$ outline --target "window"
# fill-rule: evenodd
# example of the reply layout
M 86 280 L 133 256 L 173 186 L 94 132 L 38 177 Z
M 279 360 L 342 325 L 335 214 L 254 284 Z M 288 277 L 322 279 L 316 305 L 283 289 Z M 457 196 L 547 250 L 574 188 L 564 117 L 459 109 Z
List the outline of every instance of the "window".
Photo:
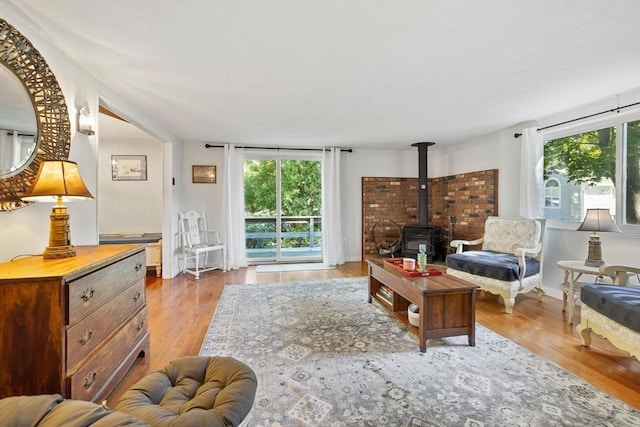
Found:
M 560 184 L 558 180 L 559 179 L 551 178 L 546 181 L 544 194 L 545 198 L 545 208 L 552 208 L 559 209 L 561 201 L 560 198 L 561 197 L 560 190 Z
M 254 154 L 248 152 L 244 167 L 245 211 L 246 255 L 250 263 L 280 261 L 318 260 L 322 258 L 322 214 L 321 157 L 307 154 L 294 156 L 281 154 L 271 155 L 262 153 Z
M 624 124 L 623 132 L 626 142 L 626 172 L 625 177 L 626 185 L 625 189 L 626 197 L 623 207 L 625 214 L 625 224 L 640 224 L 640 120 L 636 121 L 630 122 Z
M 545 141 L 544 153 L 545 205 L 545 217 L 549 218 L 581 222 L 588 208 L 609 208 L 617 224 L 640 225 L 640 120 L 616 123 L 604 123 L 600 126 L 594 126 L 579 133 L 561 134 Z

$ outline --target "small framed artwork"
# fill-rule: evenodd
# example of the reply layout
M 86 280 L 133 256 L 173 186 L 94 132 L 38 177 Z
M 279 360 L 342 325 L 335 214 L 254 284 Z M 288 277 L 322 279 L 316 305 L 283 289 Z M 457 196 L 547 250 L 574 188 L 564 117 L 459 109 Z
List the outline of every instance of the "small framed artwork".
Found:
M 192 165 L 192 183 L 203 183 L 216 184 L 216 165 Z
M 147 180 L 147 166 L 146 155 L 111 155 L 112 177 L 112 181 L 142 181 Z

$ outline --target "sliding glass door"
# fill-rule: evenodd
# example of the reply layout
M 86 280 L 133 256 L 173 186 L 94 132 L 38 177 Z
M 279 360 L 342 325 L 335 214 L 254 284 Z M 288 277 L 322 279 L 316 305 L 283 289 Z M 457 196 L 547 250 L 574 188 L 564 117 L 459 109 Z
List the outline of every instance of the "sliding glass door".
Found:
M 244 168 L 246 255 L 249 263 L 304 261 L 318 261 L 322 259 L 321 176 L 321 156 L 283 154 L 271 155 L 260 153 L 246 153 Z

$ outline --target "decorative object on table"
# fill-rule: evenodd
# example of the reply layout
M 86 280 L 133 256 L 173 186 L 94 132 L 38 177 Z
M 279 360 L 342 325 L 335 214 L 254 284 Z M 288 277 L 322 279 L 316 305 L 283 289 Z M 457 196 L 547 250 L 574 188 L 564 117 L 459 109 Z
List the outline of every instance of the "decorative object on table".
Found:
M 416 269 L 416 260 L 415 260 L 412 258 L 403 258 L 402 261 L 403 270 L 412 271 Z
M 423 272 L 425 272 L 427 267 L 426 268 L 427 263 L 426 244 L 419 244 L 419 252 L 417 255 L 418 271 Z
M 147 166 L 146 155 L 111 155 L 112 176 L 112 180 L 117 181 L 147 181 Z
M 403 259 L 386 259 L 384 262 L 385 266 L 392 268 L 394 270 L 399 272 L 405 276 L 412 277 L 420 277 L 437 276 L 442 275 L 442 271 L 435 267 L 431 267 L 427 266 L 424 271 L 419 271 L 418 269 L 410 270 L 405 269 Z
M 391 220 L 382 219 L 375 223 L 371 230 L 371 234 L 370 239 L 375 245 L 380 255 L 385 256 L 389 255 L 392 259 L 395 255 L 395 253 L 399 251 L 401 247 L 401 239 L 402 229 L 395 221 Z M 393 224 L 394 227 L 397 231 L 397 238 L 391 241 L 386 239 L 387 236 L 380 241 L 377 241 L 375 234 L 376 227 L 380 226 L 382 229 L 382 224 L 386 222 L 389 222 Z M 387 225 L 385 229 L 390 229 Z
M 192 165 L 192 183 L 200 183 L 215 184 L 217 181 L 217 169 L 215 165 Z
M 478 324 L 476 328 L 477 347 L 466 346 L 467 336 L 431 339 L 426 353 L 417 352 L 415 329 L 406 327 L 395 315 L 374 304 L 366 304 L 367 278 L 346 278 L 225 286 L 200 351 L 200 356 L 227 355 L 246 362 L 256 372 L 258 384 L 251 424 L 257 426 L 391 426 L 449 426 L 484 425 L 640 425 L 640 411 L 610 396 L 549 360 L 535 355 L 507 339 Z
M 70 234 L 69 215 L 63 202 L 75 200 L 88 200 L 93 198 L 83 181 L 76 163 L 68 160 L 47 160 L 42 162 L 32 186 L 25 194 L 23 200 L 27 201 L 48 202 L 56 202 L 50 217 L 49 245 L 45 249 L 43 255 L 45 259 L 72 257 L 76 255 L 76 250 L 71 244 Z
M 588 252 L 588 256 L 585 261 L 585 265 L 593 267 L 598 267 L 604 264 L 602 253 L 601 242 L 596 232 L 621 232 L 614 222 L 608 209 L 599 209 L 588 209 L 584 219 L 577 231 L 592 231 L 589 241 Z

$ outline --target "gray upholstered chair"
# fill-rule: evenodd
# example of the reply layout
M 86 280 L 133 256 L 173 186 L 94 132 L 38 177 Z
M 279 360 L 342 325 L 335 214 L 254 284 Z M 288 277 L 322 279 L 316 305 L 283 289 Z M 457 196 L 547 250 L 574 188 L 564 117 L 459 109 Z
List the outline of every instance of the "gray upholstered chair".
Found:
M 542 279 L 543 241 L 545 226 L 545 219 L 504 218 L 492 216 L 485 221 L 484 237 L 474 240 L 453 240 L 450 244 L 457 252 L 446 256 L 447 273 L 478 285 L 480 289 L 502 297 L 506 312 L 511 315 L 517 294 L 535 291 L 540 300 L 544 294 Z M 481 250 L 465 250 L 465 246 L 481 245 Z
M 112 427 L 116 426 L 143 427 L 148 427 L 148 424 L 129 415 L 119 412 L 110 410 L 99 404 L 80 400 L 64 399 L 59 393 L 42 395 L 22 396 L 13 396 L 0 399 L 0 426 L 7 427 L 20 427 L 25 426 L 36 427 L 84 427 L 88 426 L 95 427 Z
M 186 356 L 173 361 L 164 368 L 146 376 L 124 393 L 115 406 L 115 410 L 130 415 L 155 427 L 230 426 L 243 426 L 247 424 L 254 400 L 257 387 L 257 379 L 254 371 L 247 365 L 231 357 L 218 357 Z

